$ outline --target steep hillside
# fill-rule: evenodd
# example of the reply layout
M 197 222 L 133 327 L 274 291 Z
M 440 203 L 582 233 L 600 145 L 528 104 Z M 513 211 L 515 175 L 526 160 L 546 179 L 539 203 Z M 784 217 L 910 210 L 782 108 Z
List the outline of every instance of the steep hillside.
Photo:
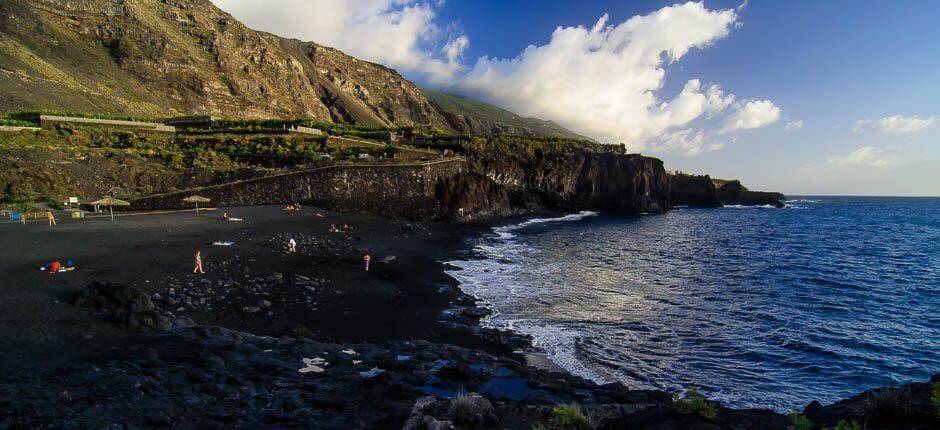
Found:
M 418 88 L 391 69 L 356 59 L 334 49 L 251 30 L 206 0 L 6 0 L 0 3 L 0 111 L 34 108 L 60 109 L 164 116 L 175 113 L 206 113 L 235 117 L 304 117 L 368 125 L 429 126 L 449 131 L 448 121 L 422 94 Z
M 561 126 L 551 121 L 523 117 L 509 111 L 490 104 L 462 96 L 425 89 L 421 89 L 427 98 L 441 107 L 451 126 L 459 131 L 474 134 L 539 134 L 579 139 L 588 139 Z

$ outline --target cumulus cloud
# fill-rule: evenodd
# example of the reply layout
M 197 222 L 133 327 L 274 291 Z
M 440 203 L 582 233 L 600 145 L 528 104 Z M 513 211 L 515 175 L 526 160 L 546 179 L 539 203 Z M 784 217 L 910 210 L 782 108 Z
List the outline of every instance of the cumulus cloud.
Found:
M 830 164 L 845 166 L 860 166 L 883 167 L 892 164 L 885 158 L 883 150 L 870 146 L 866 146 L 845 155 L 835 155 L 828 158 Z
M 665 82 L 665 64 L 676 62 L 692 49 L 705 47 L 726 36 L 738 18 L 733 10 L 708 10 L 699 2 L 666 7 L 645 16 L 636 16 L 616 25 L 610 25 L 606 14 L 590 27 L 557 27 L 548 43 L 539 46 L 531 45 L 514 58 L 479 58 L 470 71 L 451 84 L 457 89 L 523 114 L 552 120 L 601 140 L 624 142 L 634 150 L 649 148 L 656 139 L 671 140 L 664 134 L 685 126 L 704 115 L 712 115 L 722 112 L 734 103 L 735 98 L 717 85 L 704 85 L 698 80 L 689 80 L 673 99 L 664 102 L 657 94 Z
M 700 1 L 673 5 L 617 23 L 610 23 L 606 13 L 591 26 L 557 27 L 544 45 L 530 45 L 513 58 L 480 57 L 470 64 L 463 57 L 471 40 L 434 22 L 439 2 L 421 0 L 213 0 L 216 4 L 256 28 L 334 46 L 362 58 L 391 66 L 429 86 L 476 97 L 524 115 L 546 119 L 602 141 L 626 143 L 631 149 L 695 154 L 722 146 L 711 139 L 716 133 L 699 123 L 713 121 L 720 125 L 722 115 L 729 114 L 720 133 L 759 127 L 777 121 L 781 110 L 768 100 L 740 102 L 718 85 L 693 79 L 685 83 L 677 95 L 663 95 L 667 65 L 675 63 L 693 49 L 703 49 L 728 35 L 739 22 L 735 9 L 709 10 Z
M 726 118 L 719 133 L 723 134 L 735 131 L 753 129 L 765 126 L 773 123 L 779 120 L 781 112 L 780 108 L 774 105 L 774 103 L 768 100 L 762 100 L 760 101 L 749 101 L 743 104 L 738 104 L 732 112 Z
M 462 69 L 459 59 L 469 43 L 466 37 L 450 33 L 436 23 L 436 4 L 413 0 L 211 0 L 218 6 L 251 27 L 283 36 L 312 41 L 337 48 L 357 57 L 435 80 L 453 76 Z
M 679 130 L 667 132 L 664 135 L 650 143 L 649 149 L 655 152 L 676 154 L 686 156 L 695 156 L 707 151 L 712 151 L 724 148 L 724 144 L 713 140 L 706 131 L 702 130 L 683 129 Z
M 921 118 L 917 116 L 905 117 L 900 114 L 876 119 L 866 119 L 857 121 L 853 131 L 856 133 L 862 133 L 873 128 L 885 133 L 903 134 L 916 132 L 925 130 L 935 124 L 938 119 L 934 117 Z
M 797 121 L 792 121 L 788 122 L 784 125 L 785 130 L 792 130 L 801 129 L 804 125 L 804 121 L 802 120 L 795 120 Z

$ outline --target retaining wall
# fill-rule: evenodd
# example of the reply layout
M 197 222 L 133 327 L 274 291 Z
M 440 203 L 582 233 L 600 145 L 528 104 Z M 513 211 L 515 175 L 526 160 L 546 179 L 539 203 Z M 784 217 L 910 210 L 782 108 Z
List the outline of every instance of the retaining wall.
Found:
M 435 187 L 438 181 L 455 175 L 464 169 L 463 160 L 455 158 L 423 163 L 333 165 L 313 169 L 146 197 L 133 200 L 130 209 L 137 210 L 173 209 L 193 207 L 182 200 L 187 196 L 198 195 L 210 198 L 212 206 L 244 206 L 303 202 L 326 208 L 343 211 L 361 211 L 384 216 L 418 219 L 432 219 L 440 217 L 440 206 L 434 198 Z

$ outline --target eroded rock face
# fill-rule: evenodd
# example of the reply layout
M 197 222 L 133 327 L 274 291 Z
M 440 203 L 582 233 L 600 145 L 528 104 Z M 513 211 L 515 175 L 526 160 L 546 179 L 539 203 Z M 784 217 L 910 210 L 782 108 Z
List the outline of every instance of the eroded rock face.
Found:
M 615 213 L 661 213 L 670 208 L 668 179 L 661 160 L 649 157 L 583 150 L 528 150 L 522 147 L 494 148 L 492 144 L 471 148 L 468 157 L 468 173 L 459 175 L 438 185 L 437 198 L 448 213 L 458 213 L 460 207 L 478 217 L 494 217 L 520 214 L 541 210 L 599 210 Z
M 785 196 L 781 193 L 769 192 L 750 191 L 737 180 L 730 180 L 730 181 L 715 179 L 714 182 L 717 189 L 717 195 L 722 205 L 771 205 L 777 207 L 784 207 Z

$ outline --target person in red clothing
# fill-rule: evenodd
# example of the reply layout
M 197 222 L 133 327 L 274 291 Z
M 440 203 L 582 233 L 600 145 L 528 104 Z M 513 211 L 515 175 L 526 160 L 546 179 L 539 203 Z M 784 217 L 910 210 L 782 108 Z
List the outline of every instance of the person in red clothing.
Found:
M 51 263 L 49 271 L 49 274 L 54 274 L 58 273 L 62 266 L 61 260 L 57 259 Z

